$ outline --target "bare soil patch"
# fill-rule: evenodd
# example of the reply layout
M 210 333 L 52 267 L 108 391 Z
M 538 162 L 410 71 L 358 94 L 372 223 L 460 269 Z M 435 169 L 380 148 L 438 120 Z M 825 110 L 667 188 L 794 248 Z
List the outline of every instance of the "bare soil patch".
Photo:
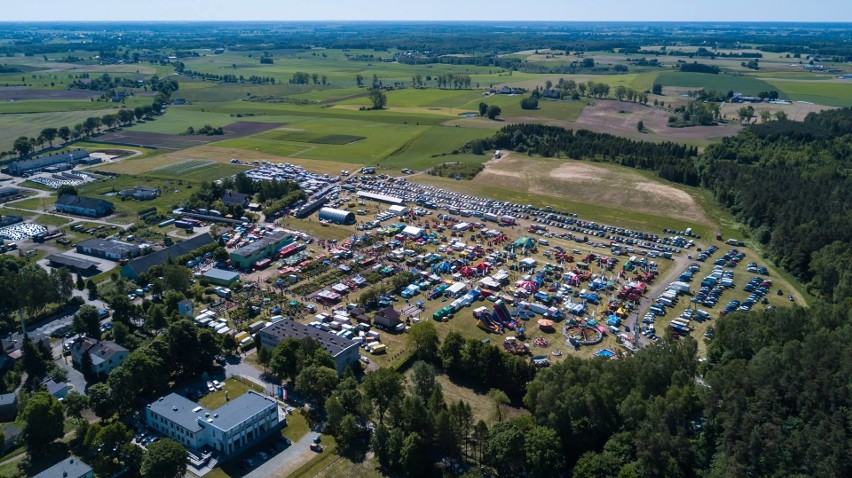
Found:
M 703 210 L 689 193 L 671 185 L 649 179 L 638 173 L 612 166 L 603 166 L 576 160 L 536 158 L 512 154 L 486 163 L 485 169 L 473 180 L 487 185 L 531 193 L 558 197 L 574 201 L 607 206 L 657 215 L 662 215 L 700 223 L 710 223 Z

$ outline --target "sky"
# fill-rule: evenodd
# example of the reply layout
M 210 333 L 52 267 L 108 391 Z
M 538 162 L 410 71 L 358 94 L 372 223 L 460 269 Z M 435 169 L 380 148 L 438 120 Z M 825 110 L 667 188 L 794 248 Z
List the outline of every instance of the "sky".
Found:
M 440 20 L 468 21 L 472 20 L 559 21 L 743 21 L 852 22 L 852 0 L 599 0 L 595 2 L 571 0 L 282 0 L 3 0 L 1 21 L 149 21 L 153 20 L 216 21 L 266 20 L 276 21 L 323 20 L 412 20 L 417 21 Z

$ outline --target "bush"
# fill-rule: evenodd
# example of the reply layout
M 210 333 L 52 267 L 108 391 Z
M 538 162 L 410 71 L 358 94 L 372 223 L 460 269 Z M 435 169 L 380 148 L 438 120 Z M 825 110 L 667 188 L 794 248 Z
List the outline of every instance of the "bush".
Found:
M 444 163 L 434 167 L 428 171 L 429 175 L 444 177 L 448 177 L 458 179 L 471 180 L 484 169 L 483 165 L 477 163 L 473 164 L 469 163 Z

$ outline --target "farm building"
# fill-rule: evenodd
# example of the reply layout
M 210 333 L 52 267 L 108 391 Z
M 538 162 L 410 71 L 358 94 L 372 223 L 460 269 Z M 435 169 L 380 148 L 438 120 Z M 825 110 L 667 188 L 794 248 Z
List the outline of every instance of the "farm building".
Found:
M 118 193 L 121 198 L 132 198 L 141 201 L 152 200 L 160 196 L 161 192 L 160 188 L 154 188 L 137 186 L 131 189 L 123 190 Z
M 229 271 L 213 268 L 203 273 L 202 277 L 212 284 L 223 286 L 230 286 L 234 283 L 240 280 L 240 273 L 233 271 Z
M 230 253 L 230 259 L 235 267 L 246 270 L 251 269 L 253 265 L 257 262 L 272 256 L 281 248 L 295 241 L 293 236 L 282 231 L 276 231 L 254 242 L 248 244 Z
M 350 225 L 355 223 L 356 221 L 355 215 L 351 212 L 343 210 L 324 207 L 320 210 L 319 217 L 320 220 L 325 220 L 337 224 Z
M 97 273 L 98 268 L 98 263 L 62 254 L 53 254 L 46 257 L 48 263 L 51 267 L 58 268 L 63 267 L 68 268 L 80 273 L 87 274 Z
M 386 203 L 394 205 L 403 205 L 404 201 L 400 198 L 392 196 L 377 193 L 373 193 L 365 191 L 358 191 L 357 196 L 361 199 L 374 201 Z
M 78 253 L 116 261 L 133 257 L 140 255 L 141 250 L 138 246 L 114 240 L 94 239 L 89 239 L 81 242 L 76 245 L 76 250 Z
M 48 167 L 63 163 L 68 163 L 72 164 L 77 163 L 89 157 L 88 151 L 81 149 L 71 151 L 61 152 L 33 158 L 20 160 L 14 162 L 9 165 L 8 170 L 9 174 L 21 176 L 27 173 L 36 172 Z
M 113 203 L 105 200 L 80 196 L 70 195 L 65 194 L 59 197 L 55 204 L 57 211 L 76 215 L 91 217 L 102 217 L 111 214 L 114 209 Z
M 130 278 L 134 280 L 138 279 L 140 275 L 146 272 L 152 267 L 164 264 L 171 258 L 176 258 L 216 242 L 214 238 L 208 234 L 205 233 L 188 240 L 138 258 L 132 260 L 123 267 L 121 273 L 122 277 Z
M 94 473 L 92 467 L 83 462 L 77 457 L 73 456 L 69 456 L 56 464 L 36 475 L 34 478 L 94 478 Z
M 292 320 L 281 320 L 259 331 L 261 347 L 272 350 L 282 340 L 288 338 L 302 339 L 311 338 L 319 342 L 323 349 L 334 358 L 338 374 L 342 374 L 348 365 L 356 363 L 359 359 L 359 346 L 357 342 Z
M 232 207 L 239 206 L 245 208 L 249 205 L 251 197 L 250 195 L 237 192 L 233 191 L 227 191 L 221 198 L 222 202 L 225 206 Z

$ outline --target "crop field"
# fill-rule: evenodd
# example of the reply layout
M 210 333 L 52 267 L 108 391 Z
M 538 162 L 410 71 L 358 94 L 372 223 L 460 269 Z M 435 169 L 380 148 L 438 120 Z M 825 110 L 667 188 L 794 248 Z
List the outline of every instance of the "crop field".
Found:
M 95 92 L 90 90 L 70 89 L 65 90 L 47 89 L 35 89 L 28 87 L 16 86 L 10 87 L 0 87 L 0 101 L 13 101 L 17 102 L 22 101 L 48 100 L 55 101 L 87 100 L 100 96 L 99 92 Z
M 152 174 L 164 176 L 181 176 L 192 171 L 208 167 L 216 163 L 213 162 L 202 160 L 189 160 L 161 168 L 156 169 L 151 171 Z
M 791 99 L 798 101 L 805 101 L 824 105 L 844 107 L 847 106 L 852 106 L 852 80 L 838 80 L 830 82 L 825 82 L 809 81 L 805 82 L 767 79 L 768 82 L 775 88 Z
M 280 126 L 278 123 L 244 122 L 238 122 L 224 125 L 225 135 L 182 135 L 140 131 L 135 128 L 128 128 L 105 133 L 97 137 L 97 140 L 109 143 L 165 149 L 184 149 L 219 141 L 224 138 L 231 138 L 244 136 L 257 133 Z
M 96 110 L 71 111 L 36 113 L 0 114 L 0 150 L 6 151 L 11 149 L 15 139 L 21 136 L 38 136 L 42 129 L 49 127 L 73 126 L 91 116 L 101 116 L 111 113 L 115 113 L 116 109 L 100 109 Z
M 746 95 L 756 95 L 762 91 L 769 91 L 775 89 L 773 86 L 765 81 L 749 76 L 734 76 L 722 73 L 717 75 L 701 73 L 666 72 L 659 75 L 656 82 L 664 86 L 674 86 L 698 89 L 702 88 L 707 91 L 713 91 L 725 93 L 729 91 L 741 92 Z
M 276 130 L 256 135 L 257 138 L 281 141 L 288 141 L 318 144 L 341 145 L 345 145 L 366 138 L 361 136 L 334 134 L 325 134 L 317 132 L 292 131 L 282 130 Z
M 392 154 L 380 162 L 381 166 L 388 168 L 407 168 L 418 171 L 427 169 L 438 164 L 446 162 L 481 162 L 488 158 L 485 156 L 461 155 L 435 156 L 451 152 L 470 141 L 487 137 L 494 133 L 490 130 L 467 128 L 458 128 L 447 126 L 434 126 L 412 139 Z
M 184 107 L 170 107 L 165 115 L 158 117 L 151 121 L 146 121 L 140 124 L 135 125 L 130 129 L 133 131 L 153 133 L 178 134 L 185 132 L 189 125 L 197 129 L 207 124 L 216 127 L 224 126 L 235 121 L 235 119 L 229 115 L 191 110 Z

